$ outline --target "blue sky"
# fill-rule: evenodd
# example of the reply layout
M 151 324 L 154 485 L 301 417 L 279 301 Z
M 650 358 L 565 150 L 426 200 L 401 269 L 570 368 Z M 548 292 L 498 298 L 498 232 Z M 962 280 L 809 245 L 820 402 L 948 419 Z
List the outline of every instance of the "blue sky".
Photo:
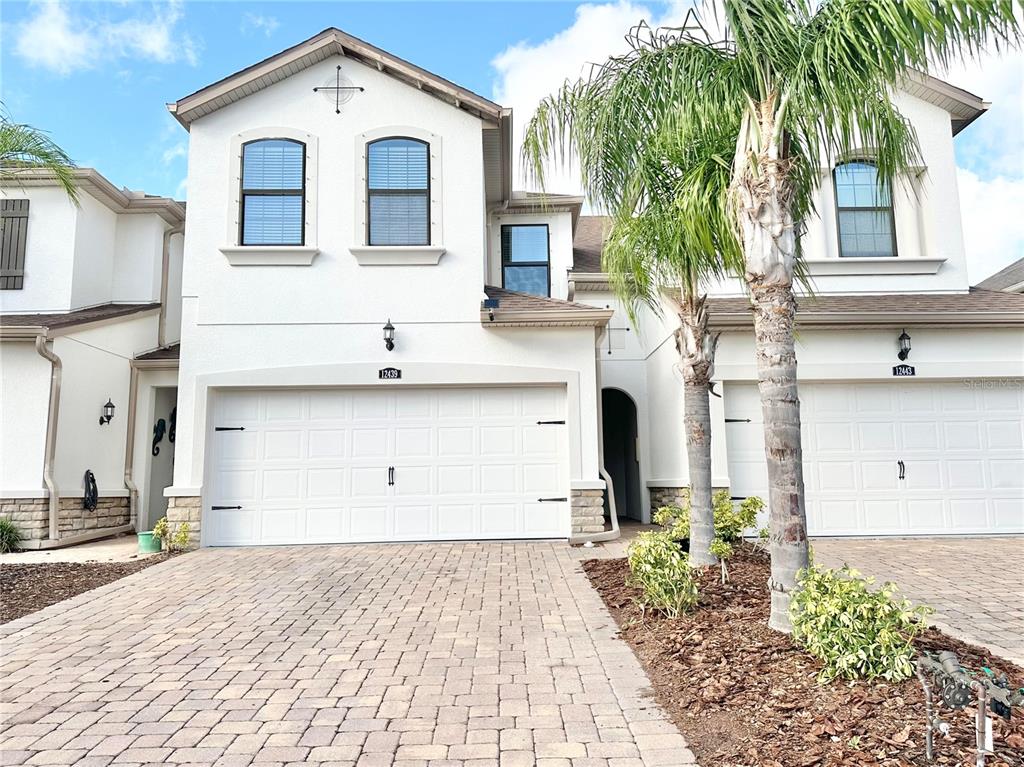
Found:
M 80 165 L 95 167 L 116 184 L 157 194 L 184 196 L 186 133 L 167 113 L 164 105 L 333 25 L 514 109 L 521 124 L 537 100 L 587 64 L 622 50 L 622 36 L 641 17 L 655 24 L 679 23 L 689 3 L 683 0 L 662 3 L 621 0 L 583 4 L 569 2 L 349 3 L 215 2 L 1 2 L 0 11 L 0 95 L 13 119 L 47 129 Z M 1024 253 L 1024 228 L 1014 210 L 1024 198 L 1023 59 L 1017 54 L 964 65 L 947 74 L 953 82 L 995 102 L 992 110 L 956 140 L 972 279 L 977 280 Z

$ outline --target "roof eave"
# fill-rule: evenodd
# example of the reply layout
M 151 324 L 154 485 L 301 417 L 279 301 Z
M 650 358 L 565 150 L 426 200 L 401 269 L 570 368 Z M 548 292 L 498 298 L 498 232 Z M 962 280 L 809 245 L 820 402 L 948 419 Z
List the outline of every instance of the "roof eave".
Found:
M 831 312 L 797 311 L 796 324 L 803 329 L 818 329 L 844 327 L 851 329 L 905 327 L 947 328 L 952 327 L 1024 327 L 1024 313 L 1009 311 L 975 312 L 953 311 L 919 312 L 851 312 L 837 313 Z M 749 330 L 754 326 L 752 313 L 716 313 L 712 308 L 709 319 L 710 326 L 719 330 Z
M 491 314 L 487 309 L 481 310 L 480 317 L 481 324 L 490 327 L 541 327 L 545 326 L 562 327 L 574 327 L 587 326 L 600 327 L 606 325 L 613 315 L 615 311 L 596 308 L 592 310 L 571 309 L 533 310 L 526 311 L 508 310 L 494 310 L 494 320 L 490 319 Z

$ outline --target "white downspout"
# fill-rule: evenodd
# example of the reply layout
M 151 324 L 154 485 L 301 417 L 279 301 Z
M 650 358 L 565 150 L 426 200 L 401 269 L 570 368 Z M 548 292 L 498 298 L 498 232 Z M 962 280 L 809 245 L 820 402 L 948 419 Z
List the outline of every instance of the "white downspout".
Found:
M 130 382 L 124 472 L 124 482 L 129 492 L 129 499 L 130 523 L 138 533 L 139 528 L 138 517 L 138 489 L 134 479 L 134 452 L 139 373 L 134 361 L 130 362 Z
M 43 467 L 43 481 L 48 493 L 49 501 L 49 540 L 56 541 L 59 537 L 59 510 L 60 504 L 59 491 L 54 479 L 54 461 L 62 377 L 62 360 L 47 345 L 47 337 L 43 334 L 35 336 L 35 347 L 38 354 L 51 363 L 51 369 Z
M 166 321 L 170 256 L 170 238 L 176 234 L 183 234 L 185 226 L 179 225 L 166 230 L 163 236 L 162 253 L 160 299 L 160 304 L 158 326 L 158 348 L 164 348 L 166 344 Z

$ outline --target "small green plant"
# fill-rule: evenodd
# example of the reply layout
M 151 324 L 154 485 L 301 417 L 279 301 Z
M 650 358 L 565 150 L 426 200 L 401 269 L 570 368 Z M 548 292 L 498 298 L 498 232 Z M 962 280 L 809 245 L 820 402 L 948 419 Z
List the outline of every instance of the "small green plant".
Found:
M 171 540 L 171 547 L 178 550 L 186 548 L 189 543 L 190 529 L 190 525 L 187 521 L 183 521 L 178 527 Z
M 734 554 L 733 546 L 728 542 L 716 537 L 710 545 L 709 549 L 711 554 L 718 558 L 721 569 L 721 579 L 723 586 L 728 580 L 727 560 Z
M 163 548 L 168 548 L 170 540 L 170 530 L 168 521 L 166 516 L 159 519 L 155 524 L 153 528 L 153 536 L 161 542 Z
M 744 531 L 755 526 L 758 513 L 765 505 L 761 498 L 754 496 L 746 498 L 737 506 L 733 501 L 728 490 L 720 490 L 714 494 L 712 500 L 715 535 L 725 542 L 734 542 L 740 539 Z M 658 508 L 653 515 L 654 522 L 666 529 L 673 539 L 678 540 L 688 539 L 690 534 L 690 510 L 688 502 L 685 506 L 670 505 Z
M 0 553 L 9 553 L 20 549 L 20 544 L 24 539 L 23 535 L 17 525 L 8 518 L 0 518 Z
M 682 550 L 669 532 L 643 532 L 636 537 L 627 549 L 631 585 L 639 587 L 642 591 L 642 605 L 662 612 L 669 617 L 675 618 L 695 606 L 698 596 L 697 587 L 693 577 L 688 556 Z
M 891 681 L 899 681 L 913 676 L 915 651 L 912 642 L 927 626 L 926 619 L 932 609 L 922 606 L 914 607 L 908 600 L 895 598 L 896 587 L 888 582 L 876 590 L 872 589 L 873 579 L 861 577 L 859 572 L 848 567 L 833 570 L 813 565 L 798 574 L 799 589 L 793 594 L 790 610 L 794 641 L 825 663 L 818 680 L 825 682 L 836 679 L 881 678 Z

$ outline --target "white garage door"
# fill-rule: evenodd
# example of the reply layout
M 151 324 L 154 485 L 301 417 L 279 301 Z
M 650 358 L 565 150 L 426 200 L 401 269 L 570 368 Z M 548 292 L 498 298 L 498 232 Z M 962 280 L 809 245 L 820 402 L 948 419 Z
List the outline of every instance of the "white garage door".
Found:
M 568 459 L 564 389 L 552 387 L 462 389 L 274 390 L 222 392 L 214 402 L 210 439 L 210 474 L 202 531 L 206 545 L 229 545 L 387 541 L 568 537 L 569 532 Z
M 1024 533 L 1024 391 L 990 381 L 944 382 L 903 381 L 890 383 L 838 384 L 810 383 L 800 385 L 808 524 L 811 533 L 841 535 L 1011 533 Z M 766 496 L 767 486 L 759 395 L 756 384 L 727 384 L 725 397 L 727 449 L 733 494 Z

